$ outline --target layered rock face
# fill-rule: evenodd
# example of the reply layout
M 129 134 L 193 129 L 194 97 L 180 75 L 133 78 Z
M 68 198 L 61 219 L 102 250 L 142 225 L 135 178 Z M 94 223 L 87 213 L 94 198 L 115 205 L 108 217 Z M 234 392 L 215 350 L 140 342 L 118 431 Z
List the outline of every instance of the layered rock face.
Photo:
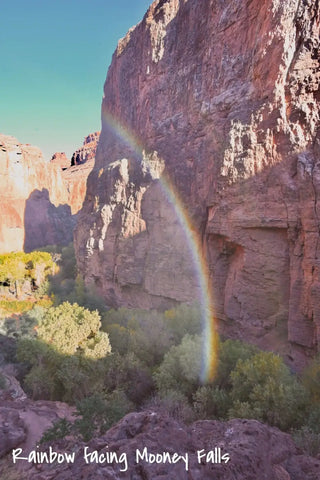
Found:
M 131 30 L 119 43 L 107 75 L 102 108 L 102 128 L 95 167 L 88 180 L 88 191 L 76 233 L 76 247 L 78 264 L 87 282 L 95 282 L 109 303 L 151 307 L 197 298 L 200 290 L 199 277 L 191 257 L 196 244 L 189 239 L 185 228 L 186 218 L 202 240 L 202 252 L 206 257 L 219 327 L 223 333 L 251 341 L 284 354 L 298 366 L 317 350 L 320 336 L 319 222 L 320 156 L 319 105 L 320 100 L 319 35 L 319 3 L 311 0 L 251 0 L 237 1 L 155 0 L 141 23 Z
M 41 151 L 36 147 L 21 144 L 13 137 L 0 135 L 0 175 L 1 189 L 0 216 L 1 220 L 0 229 L 0 253 L 15 251 L 29 251 L 34 248 L 46 245 L 59 243 L 66 244 L 72 240 L 72 233 L 74 224 L 68 204 L 68 193 L 61 175 L 61 170 L 56 165 L 45 162 Z

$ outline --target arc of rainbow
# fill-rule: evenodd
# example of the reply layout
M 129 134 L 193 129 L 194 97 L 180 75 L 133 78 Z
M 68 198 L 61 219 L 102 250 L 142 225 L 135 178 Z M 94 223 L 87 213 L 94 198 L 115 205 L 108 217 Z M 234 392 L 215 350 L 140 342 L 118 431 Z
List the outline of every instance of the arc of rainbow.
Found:
M 203 326 L 204 344 L 202 360 L 201 379 L 202 383 L 213 380 L 217 365 L 218 337 L 214 317 L 213 302 L 209 287 L 209 277 L 207 265 L 201 252 L 202 248 L 198 236 L 195 232 L 186 209 L 181 201 L 177 192 L 169 178 L 163 175 L 159 180 L 164 191 L 173 207 L 180 224 L 185 232 L 189 249 L 192 256 L 193 264 L 195 268 L 199 283 L 201 295 L 200 301 Z M 122 124 L 116 120 L 104 107 L 102 110 L 102 128 L 105 125 L 123 142 L 141 158 L 142 158 L 144 150 L 142 142 Z

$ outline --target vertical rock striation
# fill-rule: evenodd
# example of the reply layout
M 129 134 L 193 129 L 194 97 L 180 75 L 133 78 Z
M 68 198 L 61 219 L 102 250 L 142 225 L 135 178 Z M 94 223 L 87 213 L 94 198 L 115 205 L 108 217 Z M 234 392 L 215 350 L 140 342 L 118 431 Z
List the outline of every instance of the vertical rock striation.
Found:
M 319 221 L 320 155 L 319 104 L 320 100 L 319 35 L 319 0 L 210 0 L 203 2 L 192 0 L 155 0 L 143 20 L 120 41 L 108 72 L 102 107 L 102 130 L 94 169 L 88 180 L 88 191 L 75 236 L 78 264 L 87 282 L 95 282 L 110 303 L 140 306 L 158 306 L 194 298 L 199 294 L 199 283 L 192 266 L 179 211 L 173 208 L 163 178 L 170 179 L 193 225 L 203 240 L 220 329 L 228 335 L 239 337 L 286 354 L 298 367 L 317 350 L 320 337 Z

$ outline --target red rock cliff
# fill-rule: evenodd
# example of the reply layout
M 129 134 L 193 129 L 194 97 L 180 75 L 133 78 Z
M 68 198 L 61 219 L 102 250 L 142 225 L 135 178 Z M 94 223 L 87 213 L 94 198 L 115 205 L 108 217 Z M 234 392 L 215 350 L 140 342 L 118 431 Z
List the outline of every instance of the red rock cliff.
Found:
M 68 193 L 62 178 L 60 169 L 56 165 L 45 162 L 42 153 L 37 147 L 21 144 L 13 137 L 0 134 L 0 180 L 1 184 L 0 203 L 0 253 L 27 250 L 46 245 L 58 243 L 66 244 L 71 241 L 74 224 L 68 203 Z
M 193 223 L 203 238 L 203 250 L 207 257 L 219 326 L 224 333 L 257 343 L 263 347 L 281 351 L 297 364 L 317 350 L 320 337 L 319 222 L 320 154 L 319 105 L 320 100 L 319 35 L 319 2 L 311 0 L 247 0 L 239 1 L 155 0 L 141 23 L 131 30 L 119 43 L 108 72 L 102 108 L 102 129 L 95 167 L 89 178 L 87 195 L 76 233 L 76 247 L 79 266 L 87 282 L 94 281 L 110 303 L 140 306 L 155 306 L 195 298 L 199 292 L 199 285 L 190 265 L 186 242 L 167 194 L 158 179 L 166 175 L 174 185 Z
M 81 209 L 86 193 L 86 189 L 87 179 L 94 165 L 95 158 L 100 132 L 90 133 L 85 139 L 82 146 L 73 153 L 69 168 L 65 169 L 64 170 L 62 175 L 67 187 L 69 194 L 69 205 L 70 203 L 72 213 L 75 214 Z

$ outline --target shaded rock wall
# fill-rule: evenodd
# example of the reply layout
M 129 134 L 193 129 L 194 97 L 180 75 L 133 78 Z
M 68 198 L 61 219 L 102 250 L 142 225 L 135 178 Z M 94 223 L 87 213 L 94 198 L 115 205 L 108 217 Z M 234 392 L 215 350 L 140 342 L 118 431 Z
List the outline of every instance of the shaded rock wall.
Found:
M 192 270 L 190 249 L 180 215 L 169 192 L 177 192 L 183 207 L 188 213 L 189 222 L 202 239 L 202 250 L 206 256 L 219 326 L 223 333 L 249 340 L 287 355 L 297 366 L 318 349 L 320 331 L 319 302 L 319 182 L 320 139 L 319 120 L 319 2 L 308 0 L 253 0 L 237 1 L 155 0 L 141 23 L 131 29 L 119 43 L 107 75 L 102 106 L 102 128 L 95 167 L 88 180 L 88 190 L 75 237 L 78 264 L 87 282 L 95 282 L 109 303 L 139 306 L 154 306 L 198 297 L 199 280 Z M 169 178 L 174 187 L 169 189 L 163 178 Z

